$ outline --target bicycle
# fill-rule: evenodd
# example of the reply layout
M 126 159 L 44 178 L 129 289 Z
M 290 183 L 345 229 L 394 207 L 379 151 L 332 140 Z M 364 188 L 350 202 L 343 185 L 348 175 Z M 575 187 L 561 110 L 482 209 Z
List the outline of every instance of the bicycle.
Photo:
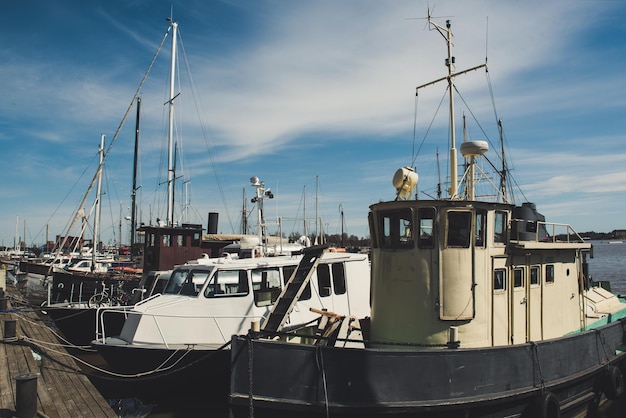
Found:
M 122 282 L 120 282 L 115 290 L 111 295 L 108 290 L 105 283 L 102 283 L 102 292 L 94 294 L 89 298 L 88 302 L 88 306 L 91 308 L 105 307 L 116 306 L 123 306 L 127 305 L 130 299 L 128 295 L 124 290 L 122 286 Z

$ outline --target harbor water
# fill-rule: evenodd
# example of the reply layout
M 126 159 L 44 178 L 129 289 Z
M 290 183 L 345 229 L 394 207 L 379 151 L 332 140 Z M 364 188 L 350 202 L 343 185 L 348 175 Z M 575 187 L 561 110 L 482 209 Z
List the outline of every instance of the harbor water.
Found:
M 593 258 L 589 258 L 589 274 L 593 280 L 601 281 L 606 280 L 611 283 L 611 292 L 622 295 L 626 295 L 626 241 L 592 241 L 593 249 Z

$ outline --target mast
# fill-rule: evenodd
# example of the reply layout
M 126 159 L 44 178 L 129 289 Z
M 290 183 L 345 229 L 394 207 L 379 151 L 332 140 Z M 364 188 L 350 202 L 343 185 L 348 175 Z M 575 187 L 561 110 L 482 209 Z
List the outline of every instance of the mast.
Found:
M 131 257 L 133 257 L 134 250 L 136 223 L 136 195 L 137 187 L 136 183 L 137 175 L 138 153 L 140 121 L 140 117 L 141 98 L 137 97 L 136 121 L 134 151 L 133 178 L 131 197 L 131 216 L 130 247 Z
M 96 193 L 95 210 L 93 246 L 92 247 L 92 272 L 95 267 L 96 256 L 96 252 L 99 245 L 100 226 L 101 206 L 102 177 L 102 172 L 104 160 L 104 149 L 105 135 L 101 133 L 101 137 L 99 149 L 99 161 L 97 185 Z
M 455 63 L 455 58 L 452 54 L 452 36 L 450 20 L 446 20 L 446 27 L 444 28 L 433 21 L 429 14 L 428 19 L 429 24 L 433 27 L 443 36 L 446 41 L 447 47 L 447 57 L 444 63 L 448 69 L 448 75 L 444 77 L 422 85 L 416 88 L 416 92 L 420 89 L 437 83 L 444 80 L 448 82 L 449 105 L 450 153 L 450 185 L 449 194 L 450 198 L 457 198 L 458 188 L 458 178 L 457 155 L 455 131 L 454 102 L 454 77 L 487 66 L 483 64 L 458 72 L 453 72 L 453 66 Z
M 507 170 L 505 156 L 504 142 L 502 122 L 499 118 L 498 122 L 498 126 L 501 145 L 501 151 L 502 169 L 500 179 L 501 195 L 504 203 L 508 203 L 507 192 Z
M 168 187 L 167 225 L 172 227 L 174 223 L 174 217 L 173 213 L 174 205 L 174 188 L 175 176 L 173 166 L 173 135 L 174 101 L 175 74 L 176 56 L 177 30 L 178 24 L 170 19 L 172 31 L 171 61 L 169 98 L 168 102 L 169 106 L 168 147 L 168 179 L 167 183 Z

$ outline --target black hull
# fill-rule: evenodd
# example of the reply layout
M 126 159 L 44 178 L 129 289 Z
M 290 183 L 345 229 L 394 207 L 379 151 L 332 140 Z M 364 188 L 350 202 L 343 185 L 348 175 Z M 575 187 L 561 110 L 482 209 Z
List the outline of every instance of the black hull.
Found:
M 67 341 L 76 346 L 89 346 L 96 337 L 96 308 L 76 308 L 64 306 L 48 306 L 43 308 L 43 312 L 49 316 L 56 326 L 61 332 Z M 120 310 L 116 311 L 107 310 L 101 314 L 106 322 L 106 332 L 107 336 L 116 336 L 120 334 L 127 315 Z
M 609 373 L 624 367 L 626 353 L 616 352 L 616 348 L 623 344 L 625 319 L 598 329 L 558 339 L 529 344 L 481 349 L 455 349 L 406 351 L 379 349 L 350 349 L 287 343 L 236 336 L 232 339 L 231 406 L 234 416 L 248 416 L 251 406 L 255 416 L 326 416 L 327 411 L 333 416 L 378 416 L 385 415 L 438 417 L 443 416 L 537 416 L 548 408 L 558 408 L 564 413 L 583 411 L 599 397 L 600 392 L 608 393 L 612 380 Z
M 225 406 L 228 398 L 230 363 L 230 350 L 183 350 L 132 347 L 98 343 L 94 342 L 94 346 L 107 363 L 109 370 L 128 377 L 115 378 L 102 375 L 94 381 L 99 388 L 104 385 L 103 392 L 113 393 L 119 397 L 124 394 L 150 401 L 159 401 L 166 397 L 170 399 L 207 399 Z

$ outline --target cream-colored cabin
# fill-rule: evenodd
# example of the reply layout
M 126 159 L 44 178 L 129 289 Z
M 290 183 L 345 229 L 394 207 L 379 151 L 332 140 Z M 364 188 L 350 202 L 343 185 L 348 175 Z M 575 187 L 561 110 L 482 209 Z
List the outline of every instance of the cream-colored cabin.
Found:
M 557 337 L 586 328 L 583 264 L 592 244 L 583 241 L 569 226 L 547 224 L 531 203 L 516 207 L 510 204 L 454 200 L 402 200 L 371 205 L 370 224 L 372 244 L 372 285 L 371 338 L 375 342 L 407 343 L 413 346 L 389 345 L 400 348 L 415 348 L 416 344 L 434 345 L 448 343 L 453 328 L 453 340 L 458 341 L 463 348 L 508 345 Z M 556 234 L 562 233 L 565 239 L 556 240 Z

